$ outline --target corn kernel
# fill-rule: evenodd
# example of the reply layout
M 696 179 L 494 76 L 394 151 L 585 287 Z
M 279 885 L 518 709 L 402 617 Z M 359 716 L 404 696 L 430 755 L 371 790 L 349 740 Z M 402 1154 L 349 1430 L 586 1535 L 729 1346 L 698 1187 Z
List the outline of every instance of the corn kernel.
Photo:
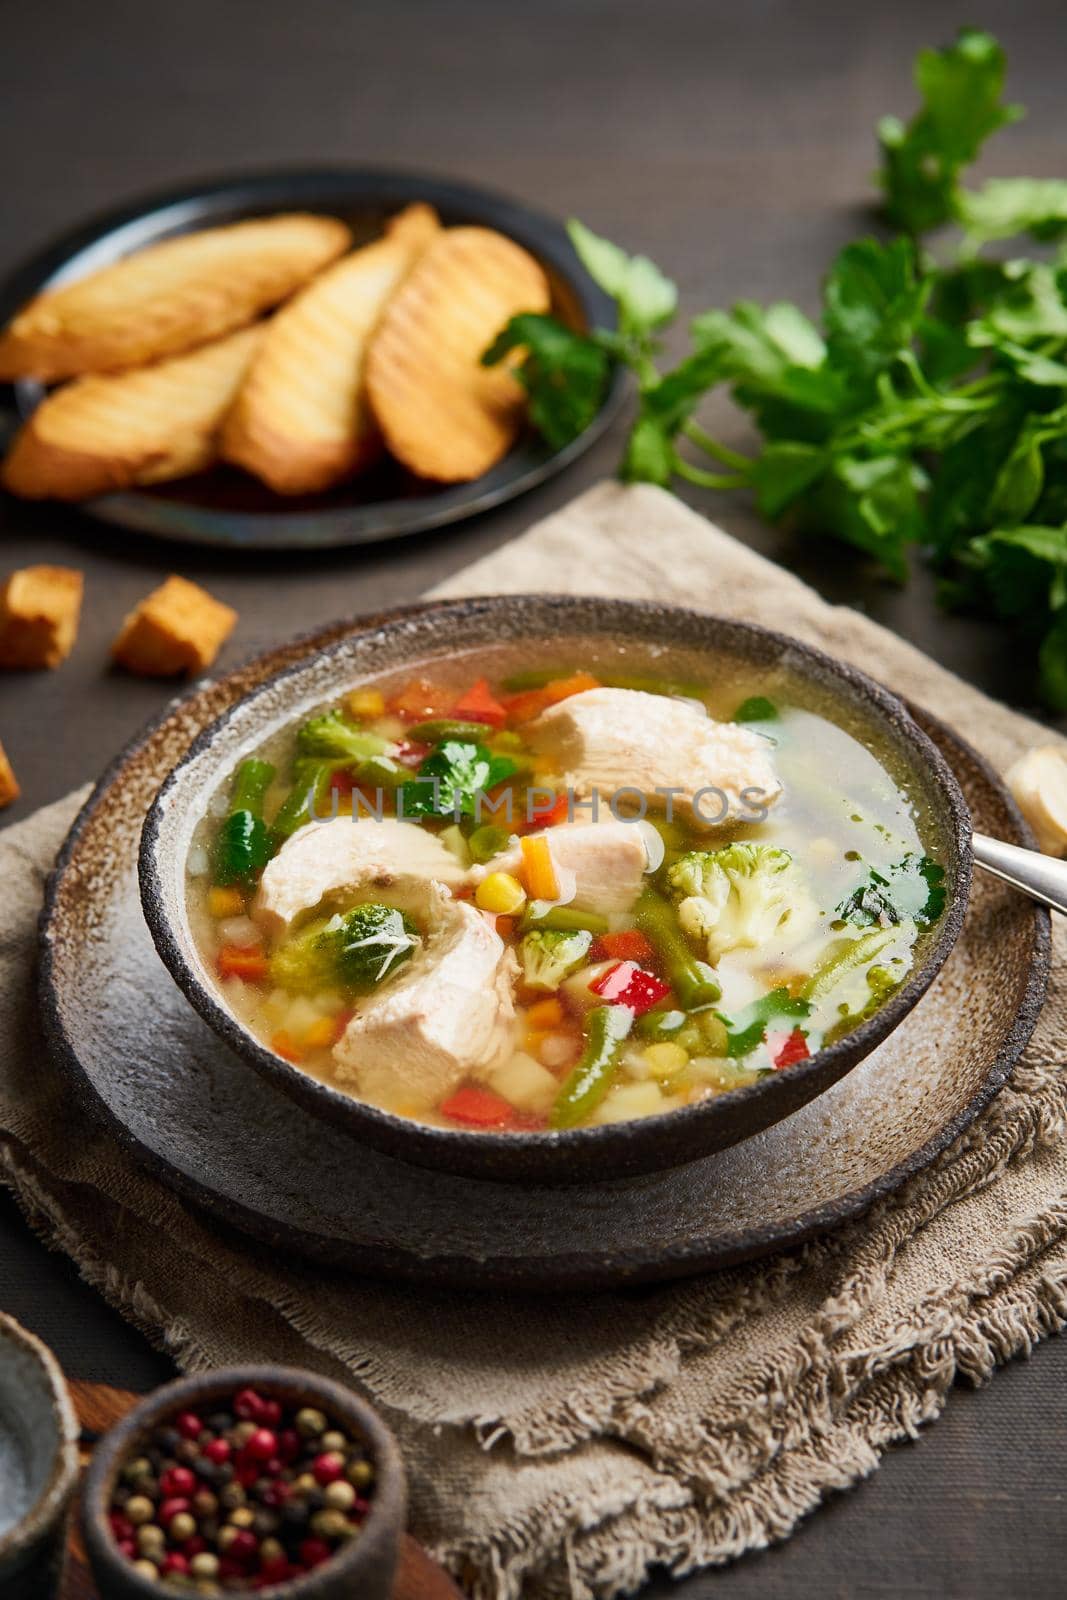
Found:
M 243 915 L 246 909 L 244 896 L 237 887 L 211 887 L 208 896 L 208 906 L 211 916 L 220 920 Z
M 556 997 L 548 997 L 538 1001 L 527 1008 L 525 1018 L 528 1027 L 535 1030 L 549 1030 L 559 1026 L 564 1021 L 564 1011 L 561 1003 Z
M 371 718 L 381 716 L 386 708 L 383 694 L 375 689 L 358 689 L 351 692 L 345 699 L 345 708 L 353 718 L 367 717 Z
M 499 914 L 508 915 L 516 913 L 526 900 L 526 892 L 515 877 L 505 872 L 490 873 L 477 887 L 474 901 L 480 909 Z
M 652 1075 L 658 1078 L 672 1078 L 682 1071 L 689 1063 L 689 1053 L 679 1044 L 667 1041 L 650 1044 L 643 1053 Z
M 330 1017 L 324 1017 L 311 1024 L 304 1033 L 303 1042 L 306 1048 L 311 1050 L 328 1048 L 333 1045 L 337 1037 L 337 1019 Z

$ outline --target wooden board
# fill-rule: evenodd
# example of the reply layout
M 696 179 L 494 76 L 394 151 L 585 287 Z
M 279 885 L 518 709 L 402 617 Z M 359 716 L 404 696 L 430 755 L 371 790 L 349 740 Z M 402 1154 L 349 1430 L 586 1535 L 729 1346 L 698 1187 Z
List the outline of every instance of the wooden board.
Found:
M 400 1559 L 392 1600 L 462 1600 L 461 1592 L 444 1571 L 410 1535 L 405 1534 L 402 1541 Z M 91 1454 L 93 1439 L 119 1421 L 138 1401 L 138 1395 L 108 1385 L 71 1380 L 70 1388 L 84 1433 L 82 1449 L 83 1465 Z M 98 1592 L 88 1568 L 80 1533 L 79 1519 L 76 1514 L 72 1517 L 68 1557 L 60 1600 L 98 1600 Z

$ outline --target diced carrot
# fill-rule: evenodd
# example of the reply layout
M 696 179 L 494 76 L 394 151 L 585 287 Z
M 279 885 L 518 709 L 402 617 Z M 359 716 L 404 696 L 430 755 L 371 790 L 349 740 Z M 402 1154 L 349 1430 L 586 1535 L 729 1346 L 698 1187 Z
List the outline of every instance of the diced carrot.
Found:
M 589 960 L 596 962 L 612 959 L 619 961 L 629 961 L 645 967 L 654 960 L 654 951 L 646 937 L 639 930 L 633 929 L 600 935 L 594 942 L 589 953 Z
M 452 692 L 428 679 L 420 677 L 409 681 L 388 701 L 388 709 L 396 715 L 413 722 L 446 715 L 451 709 L 454 699 Z
M 507 698 L 504 703 L 507 714 L 511 722 L 520 724 L 531 720 L 550 706 L 558 703 L 575 694 L 599 687 L 601 683 L 592 674 L 582 671 L 568 677 L 552 680 L 541 688 L 523 691 Z
M 287 1032 L 283 1030 L 274 1034 L 271 1040 L 271 1049 L 278 1055 L 295 1064 L 299 1064 L 303 1058 L 303 1054 Z
M 564 1022 L 564 1011 L 561 1003 L 556 997 L 552 996 L 536 1002 L 527 1009 L 525 1015 L 526 1024 L 530 1028 L 540 1030 L 551 1030 Z
M 549 695 L 549 704 L 556 704 L 576 694 L 601 687 L 600 681 L 593 675 L 586 671 L 580 671 L 567 677 L 550 681 L 545 687 L 545 692 Z
M 495 728 L 501 728 L 507 720 L 507 710 L 493 694 L 486 678 L 481 678 L 464 693 L 452 708 L 452 715 L 461 720 L 483 722 Z
M 504 1098 L 487 1089 L 467 1085 L 458 1090 L 440 1105 L 441 1113 L 451 1120 L 470 1127 L 485 1128 L 504 1128 L 517 1126 L 518 1118 L 517 1110 Z
M 532 720 L 551 704 L 543 688 L 521 691 L 507 697 L 504 703 L 508 718 L 511 723 L 519 725 Z
M 221 948 L 217 957 L 217 969 L 221 977 L 238 977 L 250 982 L 261 982 L 268 974 L 268 961 L 260 946 L 241 947 L 228 945 Z
M 542 836 L 527 836 L 521 840 L 523 881 L 530 899 L 554 901 L 558 899 L 560 891 L 554 863 L 547 838 Z
M 239 888 L 216 886 L 210 889 L 208 896 L 208 908 L 212 917 L 219 919 L 241 916 L 247 910 L 243 893 Z
M 515 928 L 515 917 L 504 915 L 497 915 L 495 921 L 495 930 L 500 938 L 505 939 L 509 939 L 514 934 Z

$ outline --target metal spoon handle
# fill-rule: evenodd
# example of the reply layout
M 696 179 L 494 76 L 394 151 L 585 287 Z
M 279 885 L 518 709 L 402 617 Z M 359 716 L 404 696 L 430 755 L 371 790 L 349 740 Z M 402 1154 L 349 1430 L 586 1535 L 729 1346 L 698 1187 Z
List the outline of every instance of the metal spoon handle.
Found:
M 976 864 L 1054 910 L 1067 915 L 1067 861 L 1054 859 L 1039 852 L 1003 842 L 976 832 L 973 836 L 973 858 Z

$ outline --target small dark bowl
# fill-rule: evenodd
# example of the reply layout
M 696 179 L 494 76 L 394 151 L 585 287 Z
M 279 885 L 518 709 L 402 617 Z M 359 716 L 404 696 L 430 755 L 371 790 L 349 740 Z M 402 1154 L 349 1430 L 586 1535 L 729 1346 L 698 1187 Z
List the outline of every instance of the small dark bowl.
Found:
M 86 1551 L 102 1600 L 155 1600 L 174 1591 L 135 1572 L 131 1563 L 117 1548 L 106 1516 L 115 1481 L 124 1462 L 139 1452 L 142 1442 L 157 1424 L 185 1409 L 209 1408 L 246 1386 L 291 1405 L 313 1405 L 356 1435 L 369 1449 L 375 1468 L 375 1491 L 360 1536 L 304 1577 L 270 1586 L 261 1592 L 275 1600 L 347 1600 L 358 1593 L 362 1600 L 389 1600 L 406 1516 L 406 1484 L 397 1442 L 373 1409 L 344 1386 L 300 1369 L 266 1365 L 223 1369 L 169 1383 L 145 1399 L 95 1447 L 84 1485 L 81 1514 Z
M 0 1594 L 7 1600 L 45 1600 L 55 1592 L 63 1562 L 69 1505 L 77 1482 L 79 1426 L 61 1369 L 48 1348 L 10 1317 L 0 1313 Z
M 352 623 L 351 630 L 325 648 L 308 645 L 307 654 L 252 689 L 198 736 L 162 786 L 146 818 L 140 854 L 141 903 L 157 949 L 179 986 L 212 1028 L 262 1075 L 324 1119 L 345 1129 L 356 1139 L 416 1165 L 500 1181 L 563 1183 L 664 1170 L 730 1146 L 785 1118 L 836 1082 L 893 1030 L 927 990 L 960 934 L 970 881 L 970 816 L 959 786 L 942 756 L 900 700 L 859 671 L 789 637 L 753 625 L 668 605 L 623 600 L 545 595 L 513 595 L 435 602 Z M 432 670 L 438 677 L 494 676 L 532 658 L 548 664 L 584 663 L 647 672 L 650 657 L 659 675 L 690 679 L 722 668 L 724 656 L 744 668 L 783 675 L 815 703 L 868 738 L 896 770 L 927 816 L 935 854 L 946 870 L 947 910 L 908 979 L 870 1019 L 805 1061 L 745 1087 L 687 1107 L 627 1122 L 558 1132 L 492 1134 L 431 1127 L 369 1106 L 301 1071 L 262 1045 L 227 1008 L 193 941 L 186 899 L 186 861 L 206 803 L 242 759 L 271 737 L 361 680 Z

